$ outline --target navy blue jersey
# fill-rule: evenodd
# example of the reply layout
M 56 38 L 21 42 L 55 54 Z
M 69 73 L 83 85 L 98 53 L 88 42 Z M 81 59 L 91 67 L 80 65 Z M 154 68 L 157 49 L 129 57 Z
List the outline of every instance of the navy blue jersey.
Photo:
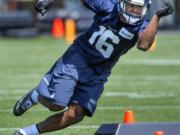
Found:
M 100 73 L 109 72 L 120 57 L 124 54 L 130 49 L 135 46 L 136 42 L 137 42 L 139 33 L 143 32 L 147 25 L 149 21 L 145 18 L 141 21 L 139 22 L 135 25 L 129 25 L 121 22 L 120 19 L 118 12 L 118 5 L 117 0 L 84 0 L 83 4 L 95 13 L 94 20 L 94 22 L 88 30 L 84 33 L 79 36 L 74 42 L 74 43 L 79 49 L 81 53 L 87 60 L 89 64 L 96 72 Z

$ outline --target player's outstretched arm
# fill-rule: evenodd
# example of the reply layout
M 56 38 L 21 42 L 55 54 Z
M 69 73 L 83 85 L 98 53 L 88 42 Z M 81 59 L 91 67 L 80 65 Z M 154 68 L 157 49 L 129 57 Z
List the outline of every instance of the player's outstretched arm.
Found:
M 34 6 L 37 12 L 41 13 L 42 16 L 46 14 L 46 12 L 47 12 L 54 1 L 55 0 L 34 0 Z
M 172 6 L 171 6 L 170 2 L 166 2 L 164 7 L 157 11 L 156 12 L 154 16 L 152 18 L 150 22 L 144 31 L 145 32 L 140 33 L 139 38 L 137 44 L 137 48 L 144 51 L 148 50 L 151 46 L 152 45 L 155 38 L 156 33 L 158 26 L 159 21 L 161 18 L 166 16 L 172 14 L 173 10 Z

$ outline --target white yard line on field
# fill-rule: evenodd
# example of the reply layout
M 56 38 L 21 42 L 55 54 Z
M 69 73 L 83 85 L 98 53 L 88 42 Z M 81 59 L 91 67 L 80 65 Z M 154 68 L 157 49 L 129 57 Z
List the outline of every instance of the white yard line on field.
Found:
M 162 92 L 155 91 L 157 92 L 149 93 L 151 92 L 104 92 L 102 96 L 103 97 L 121 97 L 134 98 L 138 99 L 149 98 L 157 98 L 170 97 L 174 97 L 178 96 L 178 94 L 170 92 L 166 93 Z M 16 100 L 20 98 L 22 96 L 16 96 L 18 95 L 11 97 L 13 96 L 8 96 L 8 94 L 6 95 L 2 94 L 1 96 L 0 94 L 0 101 L 7 100 Z
M 160 110 L 165 109 L 180 109 L 180 105 L 176 105 L 168 106 L 169 105 L 165 106 L 166 105 L 162 106 L 157 106 L 159 105 L 155 106 L 157 105 L 153 106 L 145 106 L 141 105 L 143 106 L 106 106 L 102 107 L 104 106 L 97 107 L 97 110 L 101 111 L 116 110 L 128 109 L 126 108 L 130 109 L 131 108 L 141 110 L 145 110 L 149 109 L 153 110 L 162 109 Z
M 166 66 L 171 65 L 180 65 L 180 59 L 140 59 L 138 60 L 128 60 L 120 61 L 119 64 L 128 65 L 154 65 L 158 66 L 159 64 L 159 66 L 164 65 L 168 65 Z
M 131 59 L 125 60 L 127 59 L 119 60 L 120 61 L 116 64 L 125 65 L 149 65 L 160 66 L 164 65 L 168 66 L 169 65 L 174 66 L 172 65 L 176 66 L 174 65 L 180 65 L 180 58 L 174 58 L 170 59 L 162 58 L 160 59 Z M 34 68 L 35 71 L 40 71 L 39 68 Z
M 120 88 L 123 86 L 129 86 L 134 87 L 134 86 L 138 87 L 142 86 L 141 87 L 147 86 L 145 87 L 150 86 L 155 86 L 153 85 L 160 83 L 164 83 L 162 82 L 161 82 L 157 81 L 159 82 L 151 81 L 141 81 L 143 82 L 139 81 L 126 81 L 128 82 L 121 81 L 123 82 L 119 81 L 120 82 L 116 81 L 110 81 L 104 85 L 111 87 L 116 87 L 117 90 L 117 87 Z M 168 85 L 174 86 L 175 85 L 179 85 L 179 83 L 180 79 L 178 82 L 178 80 L 174 81 L 171 80 L 167 81 L 166 80 L 166 85 L 170 86 Z
M 12 97 L 12 94 L 11 96 L 7 96 L 6 94 L 6 96 L 4 95 L 2 96 L 0 96 L 0 101 L 4 101 L 9 100 L 10 101 L 15 100 L 16 101 L 22 97 L 23 96 L 25 95 L 21 95 L 17 96 L 17 95 Z M 1 102 L 0 104 L 2 104 Z
M 172 74 L 168 75 L 123 75 L 120 73 L 118 74 L 113 74 L 108 78 L 111 80 L 116 80 L 116 79 L 121 81 L 122 80 L 139 80 L 139 79 L 147 81 L 148 80 L 163 80 L 161 81 L 166 80 L 175 80 L 179 79 L 180 81 L 180 75 L 177 74 L 173 75 Z M 39 75 L 36 74 L 32 75 L 28 74 L 18 74 L 17 76 L 16 74 L 16 79 L 19 78 L 35 78 Z M 12 78 L 14 81 L 14 75 L 12 74 L 7 74 L 3 76 L 6 78 Z M 1 78 L 3 75 L 0 74 Z M 39 78 L 41 76 L 37 77 Z
M 19 94 L 23 94 L 27 92 L 29 92 L 24 89 L 18 89 L 20 90 L 13 89 L 15 90 L 9 89 L 3 89 L 5 90 L 0 89 L 0 94 L 17 94 L 15 95 Z
M 150 93 L 134 92 L 104 92 L 103 96 L 106 97 L 121 97 L 136 98 L 140 99 L 143 98 L 156 98 L 169 97 L 173 97 L 177 96 L 177 94 L 171 93 L 164 93 L 160 92 Z
M 21 97 L 14 96 L 16 97 L 0 97 L 0 101 L 9 100 L 17 100 Z
M 180 109 L 180 105 L 154 105 L 156 106 L 152 105 L 148 106 L 142 105 L 136 105 L 138 106 L 134 105 L 136 106 L 99 106 L 97 107 L 97 111 L 101 111 L 116 110 L 121 110 L 133 108 L 133 109 L 144 110 L 150 109 L 153 110 L 160 110 L 165 109 L 163 110 L 170 109 Z M 48 112 L 50 111 L 46 108 L 39 108 L 37 109 L 32 109 L 29 111 L 34 112 Z M 0 108 L 0 113 L 12 113 L 13 110 L 11 109 L 6 109 Z
M 117 80 L 119 81 L 124 80 L 128 81 L 135 80 L 150 81 L 154 81 L 158 80 L 162 81 L 160 80 L 164 81 L 175 80 L 175 81 L 180 80 L 180 75 L 176 74 L 177 75 L 125 75 L 117 74 L 119 75 L 115 74 L 117 75 L 113 75 L 109 77 L 109 80 Z
M 4 72 L 6 73 L 0 73 L 1 78 L 2 77 L 4 77 L 8 78 L 13 77 L 14 80 L 14 76 L 16 79 L 17 77 L 20 78 L 27 78 L 25 79 L 29 78 L 27 79 L 36 78 L 42 77 L 39 75 L 41 74 L 33 73 L 20 73 L 22 74 L 18 73 L 20 74 L 15 73 L 11 72 L 13 73 L 8 73 Z
M 19 129 L 17 128 L 0 128 L 0 131 L 9 131 Z
M 97 125 L 78 125 L 80 126 L 74 126 L 68 128 L 70 129 L 96 129 L 100 127 Z M 19 128 L 15 128 L 11 127 L 13 128 L 0 128 L 0 132 L 5 131 L 17 130 Z

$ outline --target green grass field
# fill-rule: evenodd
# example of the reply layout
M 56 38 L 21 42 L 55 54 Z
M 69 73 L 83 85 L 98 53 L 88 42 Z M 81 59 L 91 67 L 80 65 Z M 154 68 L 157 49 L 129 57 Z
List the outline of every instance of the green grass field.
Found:
M 108 83 L 106 84 L 104 93 L 99 101 L 97 110 L 93 118 L 85 118 L 83 122 L 64 130 L 49 134 L 52 135 L 92 135 L 102 123 L 112 123 L 123 122 L 123 117 L 124 111 L 130 109 L 134 111 L 136 122 L 155 122 L 176 121 L 180 121 L 180 41 L 180 34 L 159 34 L 157 37 L 157 42 L 158 46 L 156 50 L 152 52 L 143 52 L 139 51 L 135 48 L 123 57 L 122 57 L 113 70 L 112 75 L 109 79 Z M 39 38 L 25 39 L 0 38 L 0 135 L 11 135 L 15 129 L 27 125 L 43 120 L 52 113 L 40 105 L 34 107 L 24 115 L 21 117 L 14 117 L 12 113 L 12 109 L 17 99 L 20 97 L 30 89 L 37 85 L 42 76 L 51 66 L 57 58 L 61 56 L 68 46 L 62 39 L 54 39 L 50 37 L 37 37 Z

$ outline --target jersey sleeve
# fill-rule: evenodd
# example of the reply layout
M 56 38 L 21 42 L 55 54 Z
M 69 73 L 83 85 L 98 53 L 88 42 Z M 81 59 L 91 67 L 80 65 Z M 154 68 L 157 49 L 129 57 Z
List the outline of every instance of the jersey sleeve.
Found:
M 111 12 L 113 8 L 114 4 L 114 1 L 112 0 L 83 0 L 83 5 L 87 7 L 89 9 L 96 13 L 107 12 Z
M 148 25 L 149 23 L 149 19 L 144 19 L 142 23 L 139 27 L 138 32 L 138 34 L 142 33 Z

